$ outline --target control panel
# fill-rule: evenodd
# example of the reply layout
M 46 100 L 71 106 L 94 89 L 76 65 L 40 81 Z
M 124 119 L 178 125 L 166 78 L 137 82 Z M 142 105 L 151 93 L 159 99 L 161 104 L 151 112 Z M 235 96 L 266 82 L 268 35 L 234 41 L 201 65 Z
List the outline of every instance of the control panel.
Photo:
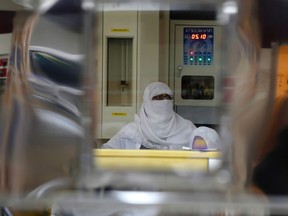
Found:
M 214 29 L 209 27 L 209 28 L 192 27 L 188 27 L 183 29 L 183 47 L 184 45 L 183 54 L 183 64 L 186 65 L 211 65 L 213 62 L 213 56 L 214 34 Z
M 174 88 L 174 101 L 176 106 L 213 107 L 219 106 L 221 102 L 221 76 L 222 54 L 222 27 L 214 21 L 205 21 L 175 20 L 171 22 L 171 43 L 172 45 L 170 62 L 171 60 L 170 74 L 171 84 Z

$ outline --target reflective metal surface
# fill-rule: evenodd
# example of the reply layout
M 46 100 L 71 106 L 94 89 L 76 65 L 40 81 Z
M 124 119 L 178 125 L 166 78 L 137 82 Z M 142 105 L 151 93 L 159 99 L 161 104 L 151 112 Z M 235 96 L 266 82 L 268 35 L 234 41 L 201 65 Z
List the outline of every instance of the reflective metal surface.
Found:
M 67 8 L 62 8 L 60 2 L 44 12 L 35 10 L 19 12 L 14 21 L 14 29 L 12 41 L 13 46 L 11 52 L 9 73 L 4 100 L 3 122 L 1 131 L 0 160 L 0 193 L 16 194 L 20 195 L 29 192 L 47 181 L 63 177 L 75 177 L 79 174 L 84 157 L 86 170 L 90 168 L 89 157 L 92 140 L 90 136 L 90 115 L 89 111 L 91 100 L 87 98 L 93 78 L 89 66 L 86 42 L 89 38 L 85 29 L 89 23 L 84 24 L 86 17 L 90 13 L 82 9 L 82 1 L 72 1 Z

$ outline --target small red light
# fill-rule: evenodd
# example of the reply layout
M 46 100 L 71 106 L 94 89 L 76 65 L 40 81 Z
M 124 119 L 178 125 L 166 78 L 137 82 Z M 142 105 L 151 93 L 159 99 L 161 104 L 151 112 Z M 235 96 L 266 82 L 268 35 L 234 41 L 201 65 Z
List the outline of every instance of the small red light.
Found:
M 195 53 L 192 51 L 190 51 L 190 55 L 193 55 Z

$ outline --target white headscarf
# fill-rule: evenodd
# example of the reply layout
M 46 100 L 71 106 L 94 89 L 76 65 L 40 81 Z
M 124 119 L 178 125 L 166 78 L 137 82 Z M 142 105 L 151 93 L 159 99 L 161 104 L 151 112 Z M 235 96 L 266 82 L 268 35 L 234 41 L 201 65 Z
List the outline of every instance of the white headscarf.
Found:
M 193 149 L 213 149 L 222 150 L 223 148 L 223 146 L 219 136 L 217 132 L 213 129 L 208 127 L 202 126 L 194 130 L 190 139 L 190 147 Z M 200 142 L 200 145 L 196 146 L 198 145 L 194 142 L 197 138 L 201 138 L 205 141 L 204 142 Z M 193 147 L 193 143 L 195 144 Z
M 189 138 L 191 137 L 192 131 L 196 128 L 194 124 L 190 121 L 186 120 L 173 111 L 173 100 L 152 100 L 153 97 L 157 95 L 164 94 L 173 95 L 171 89 L 165 84 L 160 82 L 156 82 L 148 85 L 144 92 L 143 99 L 143 103 L 139 111 L 138 115 L 136 115 L 135 119 L 141 134 L 144 139 L 144 143 L 142 145 L 147 148 L 156 149 L 180 149 L 184 146 L 189 146 Z

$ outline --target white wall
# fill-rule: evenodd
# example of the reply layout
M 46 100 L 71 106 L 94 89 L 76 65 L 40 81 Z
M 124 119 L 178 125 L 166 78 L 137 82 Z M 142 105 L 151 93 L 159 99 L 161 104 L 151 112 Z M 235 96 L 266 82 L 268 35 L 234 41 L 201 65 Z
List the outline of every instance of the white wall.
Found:
M 151 83 L 159 80 L 159 56 L 160 58 L 159 51 L 159 11 L 139 11 L 138 14 L 138 61 L 137 92 L 137 113 L 142 103 L 144 91 L 147 85 Z
M 10 52 L 10 46 L 11 36 L 12 34 L 10 33 L 6 33 L 8 34 L 0 34 L 0 55 L 5 54 L 9 54 Z
M 83 46 L 84 42 L 80 44 L 81 40 L 81 33 L 77 33 L 70 30 L 66 29 L 62 26 L 59 24 L 48 19 L 44 16 L 40 16 L 35 25 L 32 33 L 30 45 L 33 46 L 41 46 L 55 49 L 63 51 L 72 54 L 79 54 L 79 50 L 80 51 L 84 49 L 81 45 Z

